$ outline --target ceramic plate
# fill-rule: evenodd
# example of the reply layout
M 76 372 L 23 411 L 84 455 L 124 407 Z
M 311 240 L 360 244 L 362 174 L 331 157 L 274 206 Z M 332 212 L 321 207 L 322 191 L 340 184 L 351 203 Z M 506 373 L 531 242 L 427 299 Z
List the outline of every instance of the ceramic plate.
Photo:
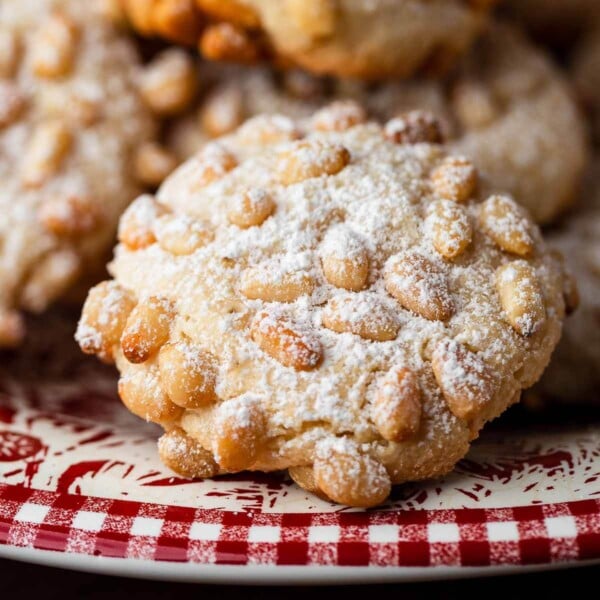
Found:
M 0 393 L 0 556 L 70 568 L 151 578 L 229 583 L 358 582 L 458 577 L 582 564 L 600 559 L 600 423 L 537 427 L 512 418 L 486 432 L 452 474 L 441 480 L 397 487 L 388 503 L 377 510 L 365 511 L 343 508 L 308 495 L 282 474 L 244 474 L 197 482 L 181 479 L 160 464 L 156 454 L 157 430 L 127 413 L 117 399 L 115 372 L 81 357 L 71 340 L 71 320 L 54 316 L 39 329 L 33 328 L 31 348 L 1 358 Z

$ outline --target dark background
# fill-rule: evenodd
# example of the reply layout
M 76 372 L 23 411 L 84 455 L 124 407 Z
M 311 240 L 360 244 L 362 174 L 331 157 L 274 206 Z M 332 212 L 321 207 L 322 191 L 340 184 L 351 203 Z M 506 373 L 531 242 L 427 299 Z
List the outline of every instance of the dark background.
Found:
M 75 598 L 96 599 L 109 597 L 113 600 L 131 600 L 134 596 L 148 600 L 174 598 L 178 600 L 213 598 L 221 600 L 256 600 L 263 599 L 292 600 L 343 597 L 347 598 L 351 594 L 374 594 L 396 600 L 426 600 L 433 598 L 478 597 L 485 600 L 488 595 L 496 598 L 542 600 L 585 594 L 596 597 L 600 566 L 568 569 L 522 575 L 462 580 L 397 584 L 393 585 L 338 587 L 267 587 L 214 586 L 147 581 L 94 575 L 36 566 L 0 559 L 0 597 L 15 600 L 20 596 L 46 600 Z

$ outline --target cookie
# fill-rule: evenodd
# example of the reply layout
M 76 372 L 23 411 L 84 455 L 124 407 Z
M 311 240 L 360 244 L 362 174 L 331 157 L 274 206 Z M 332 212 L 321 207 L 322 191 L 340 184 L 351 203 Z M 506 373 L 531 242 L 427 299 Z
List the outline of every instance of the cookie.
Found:
M 120 397 L 132 412 L 165 428 L 158 450 L 164 462 L 185 477 L 205 477 L 248 469 L 266 471 L 289 469 L 296 481 L 336 502 L 355 506 L 373 506 L 385 500 L 393 483 L 438 476 L 452 469 L 486 421 L 497 416 L 539 378 L 560 335 L 564 311 L 562 272 L 555 258 L 548 253 L 537 227 L 509 196 L 491 193 L 487 181 L 467 159 L 448 155 L 443 145 L 427 143 L 435 129 L 427 118 L 415 119 L 410 136 L 398 136 L 398 127 L 366 122 L 364 111 L 337 104 L 305 122 L 275 115 L 254 117 L 230 135 L 209 144 L 165 181 L 156 196 L 143 195 L 125 212 L 120 225 L 120 242 L 109 270 L 114 277 L 90 291 L 76 335 L 83 350 L 118 364 Z
M 389 119 L 415 109 L 426 109 L 442 121 L 442 132 L 452 149 L 471 158 L 498 190 L 510 192 L 541 224 L 552 221 L 571 204 L 576 195 L 587 158 L 587 151 L 584 127 L 567 83 L 548 58 L 509 26 L 496 24 L 461 62 L 454 76 L 441 82 L 422 79 L 369 86 L 354 82 L 318 79 L 299 71 L 276 74 L 267 69 L 221 68 L 217 70 L 208 63 L 200 67 L 199 79 L 204 92 L 199 99 L 199 107 L 172 125 L 168 137 L 168 143 L 180 159 L 189 157 L 212 136 L 224 134 L 239 126 L 244 119 L 260 113 L 282 113 L 295 118 L 306 118 L 317 108 L 333 100 L 352 98 L 364 105 L 370 114 L 380 119 Z
M 554 220 L 574 202 L 580 189 L 580 182 L 588 161 L 587 133 L 569 84 L 547 56 L 533 46 L 521 35 L 507 26 L 498 26 L 486 36 L 465 61 L 459 80 L 453 89 L 453 108 L 465 132 L 452 146 L 454 150 L 471 157 L 499 189 L 507 189 L 527 208 L 538 223 L 545 224 Z
M 136 30 L 146 35 L 159 35 L 178 42 L 198 46 L 205 57 L 217 60 L 231 60 L 249 63 L 267 57 L 282 66 L 295 65 L 316 73 L 373 79 L 395 76 L 406 77 L 418 72 L 440 73 L 448 70 L 468 47 L 486 22 L 489 9 L 495 0 L 480 0 L 474 3 L 457 0 L 283 0 L 124 0 L 125 11 Z
M 559 230 L 549 233 L 548 242 L 551 247 L 563 253 L 565 258 L 565 268 L 577 282 L 577 286 L 570 285 L 566 290 L 567 303 L 573 309 L 578 305 L 577 309 L 565 322 L 563 336 L 541 381 L 535 389 L 543 398 L 572 403 L 600 403 L 600 200 L 598 185 L 600 181 L 600 160 L 596 159 L 587 179 L 581 210 L 563 224 Z
M 130 43 L 110 25 L 99 19 L 87 4 L 73 0 L 4 0 L 0 6 L 0 203 L 3 215 L 0 225 L 0 346 L 16 345 L 21 339 L 25 330 L 19 310 L 41 312 L 85 272 L 89 272 L 111 246 L 120 213 L 141 191 L 131 174 L 132 157 L 137 147 L 154 133 L 154 121 L 138 96 L 134 83 L 138 67 L 136 53 Z

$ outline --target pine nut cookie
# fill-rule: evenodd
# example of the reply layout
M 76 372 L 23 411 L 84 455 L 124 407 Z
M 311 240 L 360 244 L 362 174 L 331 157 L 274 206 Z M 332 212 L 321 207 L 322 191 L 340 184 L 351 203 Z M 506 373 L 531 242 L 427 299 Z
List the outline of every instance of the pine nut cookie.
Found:
M 176 121 L 169 131 L 167 143 L 180 159 L 189 157 L 212 136 L 228 133 L 249 117 L 262 113 L 282 113 L 295 118 L 306 118 L 317 108 L 333 100 L 353 99 L 365 106 L 369 114 L 380 119 L 400 118 L 388 126 L 396 128 L 398 136 L 416 116 L 407 113 L 418 109 L 433 113 L 442 124 L 441 133 L 447 140 L 452 150 L 470 157 L 498 190 L 510 192 L 519 203 L 526 207 L 538 223 L 549 223 L 568 208 L 576 196 L 588 154 L 584 126 L 567 82 L 550 60 L 510 26 L 497 23 L 460 63 L 454 75 L 445 81 L 418 80 L 389 82 L 374 87 L 355 82 L 318 79 L 297 70 L 281 75 L 266 70 L 234 68 L 216 70 L 209 65 L 202 65 L 199 70 L 200 87 L 205 91 L 200 95 L 198 108 Z M 326 111 L 316 118 L 323 120 L 328 116 Z
M 486 22 L 490 7 L 496 0 L 175 0 L 123 0 L 125 12 L 136 29 L 146 35 L 158 35 L 184 44 L 197 45 L 204 56 L 210 59 L 255 62 L 262 58 L 270 58 L 282 66 L 295 65 L 320 74 L 376 79 L 394 76 L 406 77 L 418 72 L 445 72 L 469 46 Z
M 82 349 L 118 365 L 120 397 L 132 412 L 165 428 L 158 450 L 165 463 L 183 476 L 204 477 L 250 469 L 268 471 L 288 468 L 297 482 L 341 504 L 370 507 L 386 500 L 392 484 L 440 475 L 452 469 L 486 421 L 497 416 L 539 378 L 559 337 L 564 313 L 562 272 L 556 258 L 548 253 L 537 227 L 509 196 L 494 193 L 469 160 L 447 154 L 443 145 L 419 142 L 429 137 L 428 126 L 404 140 L 389 135 L 389 129 L 362 117 L 352 119 L 338 106 L 330 110 L 328 129 L 276 115 L 254 117 L 231 134 L 207 145 L 166 180 L 155 196 L 144 195 L 132 204 L 120 221 L 120 242 L 109 270 L 114 278 L 90 290 L 76 334 Z
M 41 312 L 110 249 L 120 212 L 141 192 L 130 173 L 133 153 L 139 145 L 153 134 L 154 122 L 135 90 L 138 62 L 133 46 L 107 23 L 99 20 L 88 4 L 77 0 L 3 0 L 0 5 L 0 205 L 3 215 L 0 224 L 0 347 L 18 344 L 25 332 L 20 310 Z

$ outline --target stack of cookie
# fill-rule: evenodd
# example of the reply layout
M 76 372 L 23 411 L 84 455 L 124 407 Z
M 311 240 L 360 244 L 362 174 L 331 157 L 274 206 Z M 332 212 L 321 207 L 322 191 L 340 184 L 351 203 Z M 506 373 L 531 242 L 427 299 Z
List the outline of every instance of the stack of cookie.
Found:
M 40 312 L 100 271 L 118 230 L 109 279 L 90 288 L 75 335 L 82 350 L 118 367 L 120 397 L 129 410 L 165 429 L 157 445 L 163 462 L 184 477 L 207 477 L 246 470 L 286 470 L 300 486 L 334 502 L 365 508 L 385 502 L 393 484 L 439 476 L 451 470 L 483 428 L 537 383 L 557 350 L 539 388 L 542 393 L 582 401 L 592 399 L 600 370 L 600 341 L 594 342 L 600 255 L 594 235 L 600 228 L 597 166 L 588 173 L 589 136 L 600 109 L 596 86 L 599 51 L 594 26 L 595 0 L 573 2 L 572 15 L 541 25 L 538 0 L 505 5 L 503 17 L 493 14 L 494 0 L 110 0 L 4 0 L 0 5 L 0 173 L 1 233 L 0 346 L 18 346 L 26 333 L 22 311 Z M 560 44 L 565 70 L 522 29 Z M 579 275 L 583 309 L 565 321 L 579 303 L 571 270 Z M 593 114 L 588 122 L 582 117 L 574 88 Z M 586 42 L 577 45 L 571 40 L 586 25 Z

